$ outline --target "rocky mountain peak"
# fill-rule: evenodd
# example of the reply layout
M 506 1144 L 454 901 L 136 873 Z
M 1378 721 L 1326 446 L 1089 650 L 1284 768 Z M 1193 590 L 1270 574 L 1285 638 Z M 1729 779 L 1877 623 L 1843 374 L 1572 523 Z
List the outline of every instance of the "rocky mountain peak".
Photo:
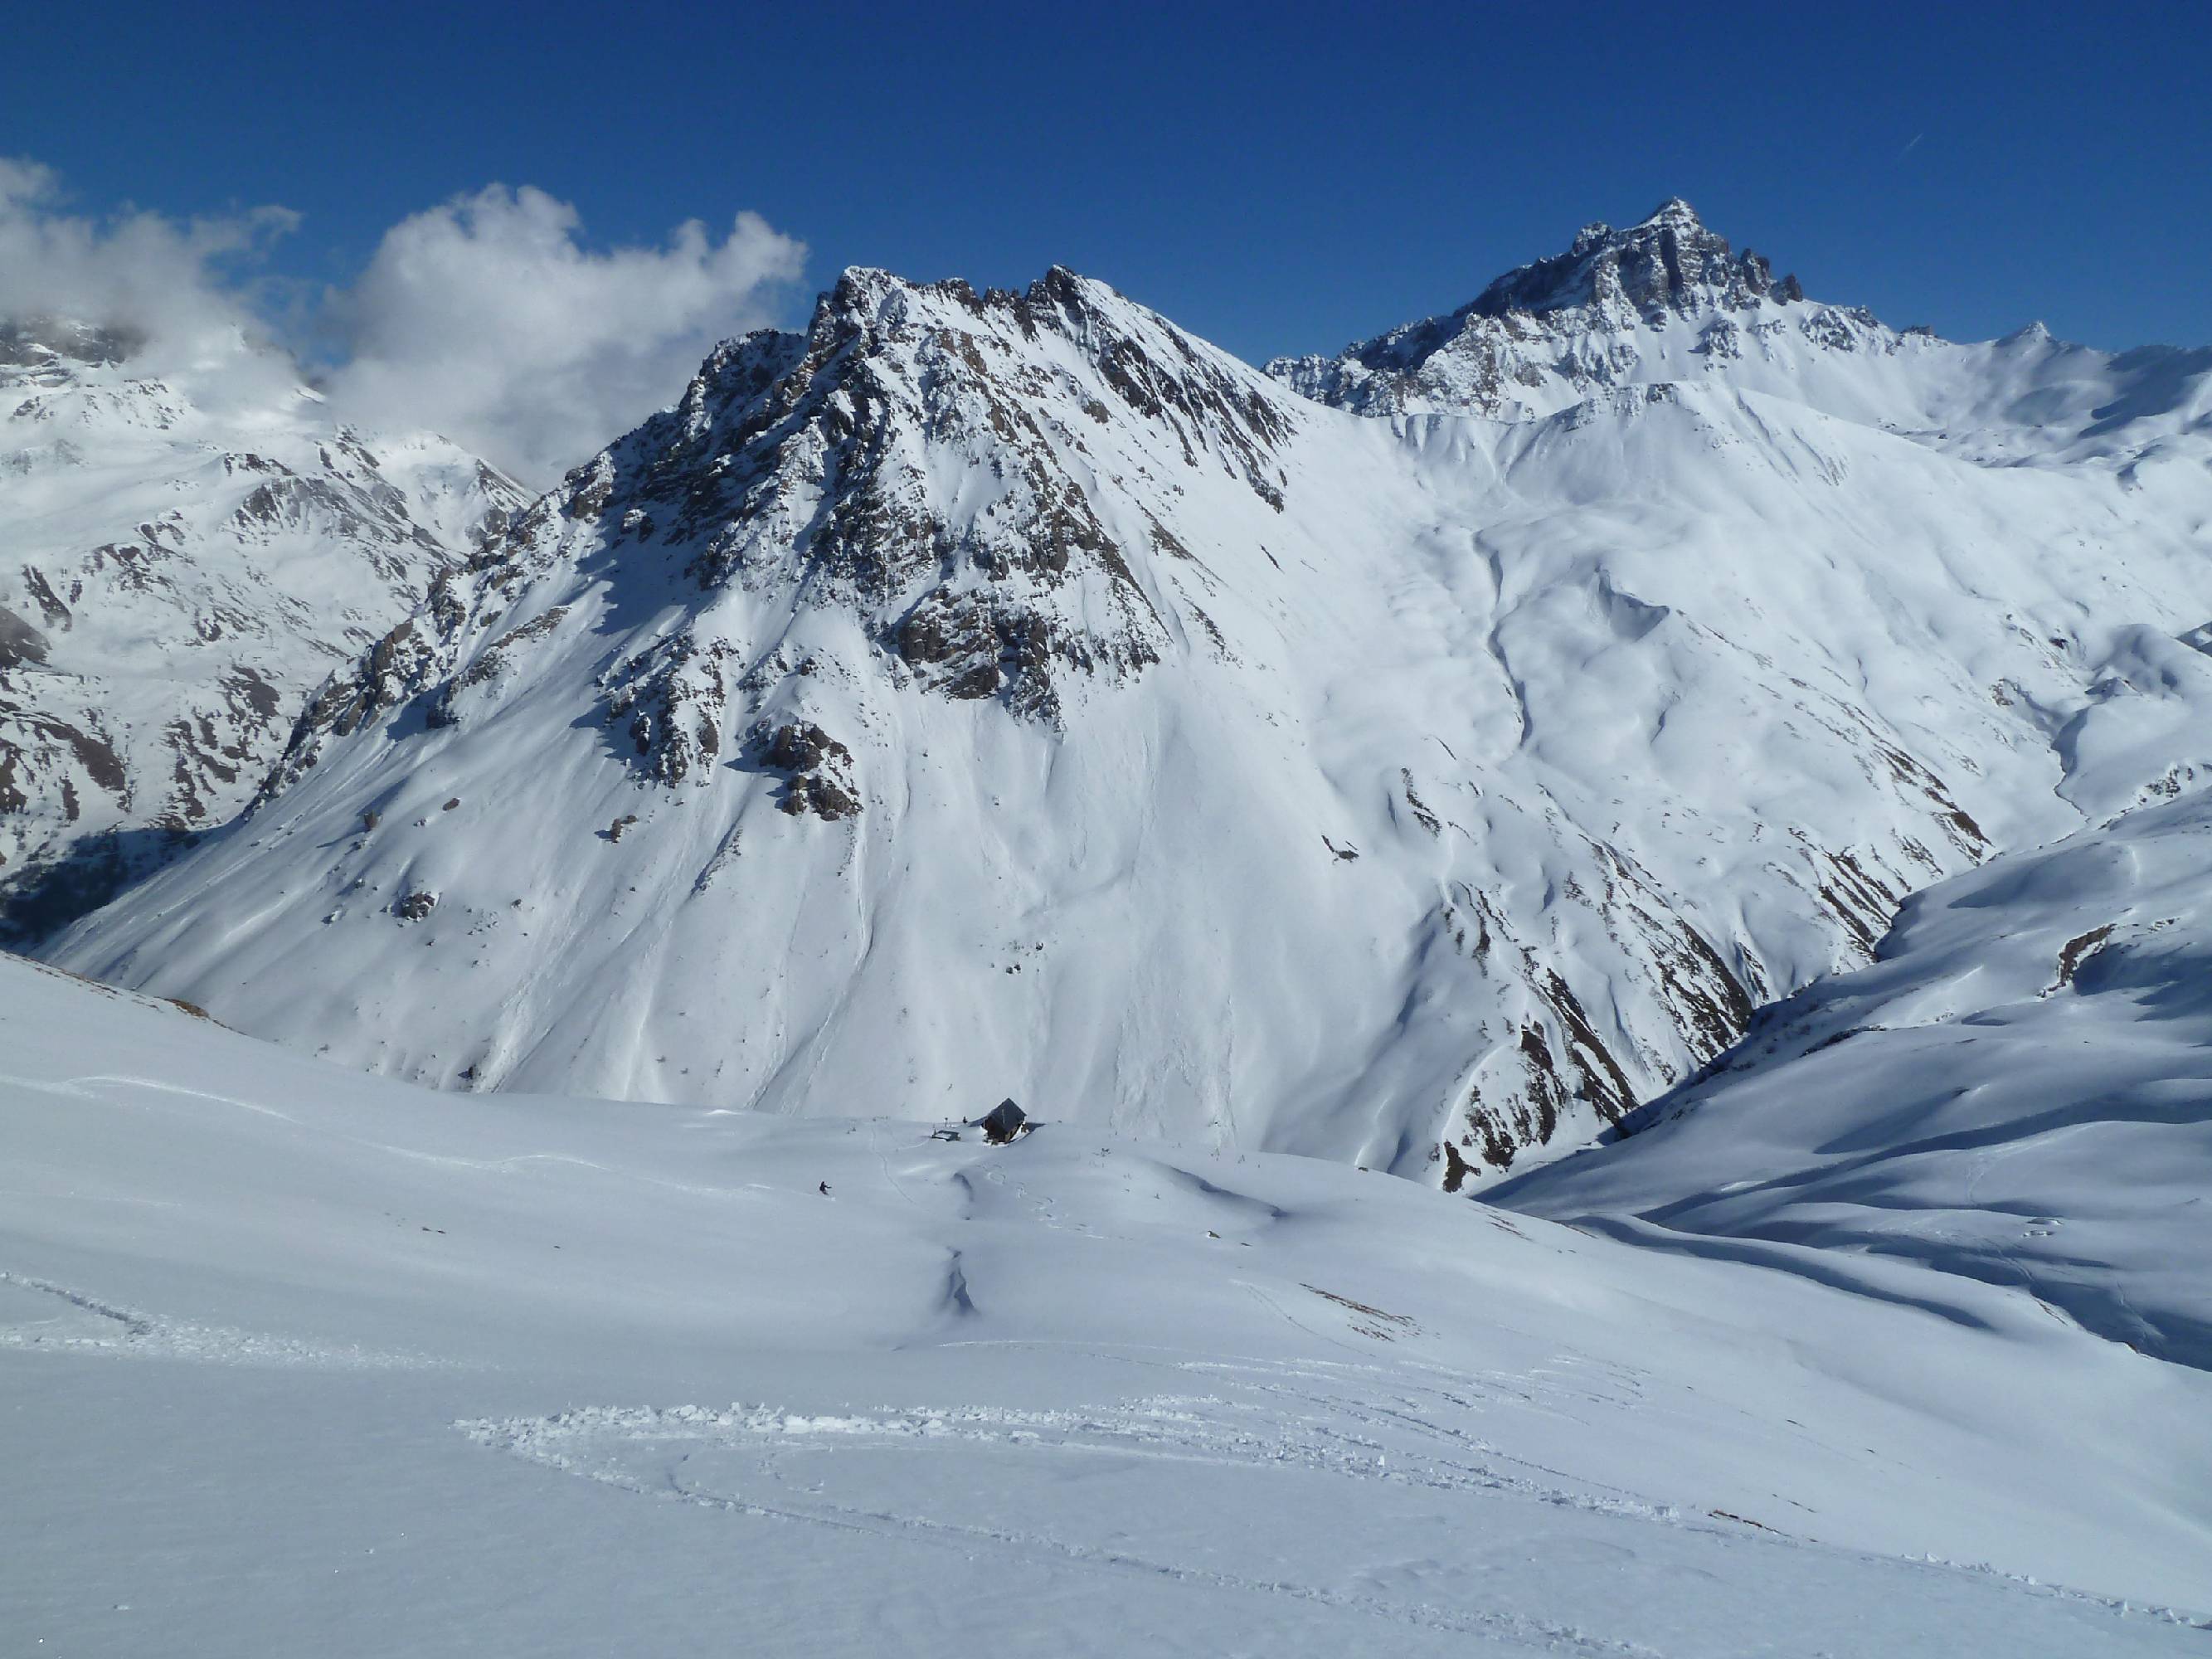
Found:
M 1692 204 L 1684 198 L 1675 196 L 1668 198 L 1653 210 L 1643 222 L 1646 225 L 1668 224 L 1696 229 L 1703 229 L 1702 222 Z
M 1670 311 L 1686 314 L 1713 310 L 1740 310 L 1769 295 L 1780 301 L 1802 298 L 1794 276 L 1777 281 L 1767 259 L 1748 250 L 1737 255 L 1728 240 L 1708 229 L 1686 199 L 1669 198 L 1638 224 L 1617 230 L 1601 222 L 1585 226 L 1565 252 L 1517 268 L 1494 281 L 1464 313 L 1496 318 L 1516 313 L 1553 313 L 1583 307 L 1615 321 L 1651 320 Z
M 1705 228 L 1694 208 L 1685 198 L 1670 197 L 1631 229 L 1637 230 L 1655 229 L 1663 226 L 1678 233 L 1702 233 Z M 1617 234 L 1613 226 L 1602 220 L 1588 222 L 1578 232 L 1570 251 L 1577 255 L 1585 254 L 1613 240 Z
M 1229 497 L 1235 510 L 1279 515 L 1287 475 L 1279 458 L 1300 405 L 1252 369 L 1095 281 L 1056 266 L 1021 291 L 908 280 L 878 269 L 852 267 L 819 297 L 804 331 L 763 331 L 716 348 L 679 400 L 578 469 L 471 562 L 471 571 L 331 682 L 310 708 L 274 783 L 298 775 L 328 739 L 427 691 L 433 723 L 466 724 L 568 646 L 558 618 L 591 617 L 619 641 L 594 690 L 626 762 L 661 786 L 710 782 L 717 758 L 736 752 L 787 779 L 808 811 L 842 797 L 818 768 L 808 786 L 776 757 L 775 731 L 805 724 L 826 679 L 885 677 L 956 703 L 995 702 L 1022 720 L 1056 728 L 1070 691 L 1130 682 L 1188 636 L 1152 566 L 1193 558 L 1168 526 L 1186 495 Z M 626 617 L 664 617 L 631 635 Z
M 849 266 L 818 299 L 805 334 L 811 349 L 818 354 L 865 338 L 871 353 L 900 346 L 937 329 L 959 334 L 1016 335 L 1031 345 L 1053 337 L 1067 342 L 1096 362 L 1117 356 L 1151 352 L 1193 362 L 1206 357 L 1241 368 L 1102 282 L 1055 264 L 1024 289 L 977 288 L 959 277 L 921 283 L 878 268 Z M 963 359 L 963 366 L 974 373 L 986 365 Z
M 1889 349 L 1895 338 L 1863 311 L 1807 304 L 1796 276 L 1777 277 L 1768 259 L 1710 230 L 1686 198 L 1671 197 L 1634 225 L 1584 224 L 1565 251 L 1505 272 L 1458 310 L 1405 325 L 1335 355 L 1275 359 L 1266 372 L 1310 398 L 1367 414 L 1460 410 L 1505 417 L 1551 411 L 1626 381 L 1700 378 L 1752 357 L 1778 364 L 1797 356 L 1790 335 L 1822 354 Z
M 673 412 L 647 422 L 568 479 L 560 509 L 571 520 L 651 521 L 663 546 L 686 546 L 690 573 L 704 585 L 767 579 L 772 567 L 828 595 L 884 599 L 917 557 L 933 568 L 1056 584 L 1078 553 L 1114 550 L 1091 500 L 1101 486 L 1099 447 L 1125 438 L 1184 467 L 1225 472 L 1279 510 L 1283 476 L 1272 454 L 1289 432 L 1296 405 L 1249 368 L 1095 281 L 1056 266 L 1024 289 L 976 289 L 959 279 L 919 284 L 877 269 L 851 267 L 820 297 L 805 333 L 761 332 L 717 348 Z M 935 500 L 954 473 L 980 471 L 951 501 Z

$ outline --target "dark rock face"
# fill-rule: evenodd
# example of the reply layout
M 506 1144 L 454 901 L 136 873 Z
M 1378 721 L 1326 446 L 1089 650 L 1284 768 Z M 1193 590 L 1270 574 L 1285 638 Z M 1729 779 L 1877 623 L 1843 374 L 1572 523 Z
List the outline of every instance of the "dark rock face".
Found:
M 49 653 L 50 645 L 45 635 L 20 616 L 4 607 L 0 607 L 0 673 L 22 665 L 44 664 Z
M 380 714 L 402 704 L 428 684 L 439 663 L 438 653 L 419 616 L 400 623 L 377 641 L 355 666 L 334 674 L 313 694 L 295 722 L 287 747 L 260 787 L 253 802 L 257 806 L 275 795 L 315 763 L 318 740 L 325 735 L 343 738 L 363 726 Z
M 729 689 L 725 670 L 735 653 L 722 641 L 701 640 L 690 634 L 675 634 L 624 665 L 607 684 L 606 719 L 625 726 L 638 768 L 655 782 L 672 787 L 689 778 L 705 778 L 720 757 Z
M 1485 976 L 1519 983 L 1531 994 L 1536 1015 L 1508 1031 L 1508 1048 L 1516 1063 L 1470 1085 L 1443 1147 L 1449 1191 L 1472 1170 L 1505 1171 L 1521 1150 L 1549 1142 L 1571 1107 L 1585 1107 L 1601 1124 L 1614 1125 L 1638 1106 L 1636 1086 L 1584 1006 L 1539 948 L 1520 939 L 1509 918 L 1481 891 L 1464 888 L 1438 916 L 1443 934 L 1456 952 L 1473 958 Z M 1570 882 L 1562 899 L 1591 912 L 1612 938 L 1648 962 L 1659 1001 L 1695 1054 L 1718 1053 L 1743 1033 L 1766 988 L 1750 963 L 1734 966 L 1669 903 L 1634 860 L 1615 848 L 1593 842 L 1599 879 L 1593 888 Z
M 810 813 L 829 823 L 853 817 L 861 809 L 853 786 L 852 756 L 847 747 L 810 722 L 793 722 L 757 732 L 756 739 L 763 767 L 784 774 L 788 781 L 777 804 L 780 811 L 794 817 Z
M 1741 310 L 1778 287 L 1768 260 L 1749 250 L 1736 255 L 1727 240 L 1706 229 L 1687 202 L 1675 197 L 1662 204 L 1643 223 L 1619 231 L 1600 222 L 1583 228 L 1566 252 L 1523 266 L 1496 280 L 1462 313 L 1498 318 L 1512 313 L 1546 313 L 1586 306 L 1611 309 L 1626 305 L 1649 320 L 1667 311 L 1690 313 L 1715 308 Z
M 1056 681 L 1068 672 L 1118 679 L 1158 659 L 1160 621 L 1066 458 L 1066 434 L 1047 434 L 1035 400 L 1053 387 L 1030 344 L 1051 335 L 1079 343 L 1123 411 L 1165 428 L 1187 465 L 1223 464 L 1265 499 L 1280 501 L 1271 450 L 1286 434 L 1279 412 L 1195 349 L 1168 356 L 1127 331 L 1099 289 L 1057 269 L 1021 294 L 945 283 L 919 289 L 874 271 L 849 271 L 820 302 L 805 335 L 757 335 L 717 350 L 678 410 L 649 423 L 575 484 L 571 513 L 653 527 L 661 545 L 684 549 L 684 571 L 701 588 L 790 585 L 811 601 L 861 609 L 874 636 L 931 687 L 956 700 L 1001 696 L 1016 713 L 1051 722 L 1060 717 Z M 935 500 L 921 457 L 926 449 L 988 468 L 1000 496 L 983 521 L 954 520 Z M 1089 579 L 1105 582 L 1119 620 L 1075 630 L 1054 599 Z M 1094 396 L 1083 419 L 1113 418 Z
M 817 771 L 833 758 L 848 763 L 850 752 L 814 725 L 803 723 L 776 727 L 768 739 L 764 757 L 769 765 L 793 775 Z

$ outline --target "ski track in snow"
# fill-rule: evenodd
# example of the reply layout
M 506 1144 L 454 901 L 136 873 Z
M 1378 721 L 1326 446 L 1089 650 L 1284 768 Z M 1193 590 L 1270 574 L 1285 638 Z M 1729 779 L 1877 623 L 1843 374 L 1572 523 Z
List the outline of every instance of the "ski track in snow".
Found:
M 0 1270 L 0 1350 L 61 1352 L 192 1361 L 224 1364 L 291 1366 L 358 1370 L 423 1370 L 448 1368 L 451 1363 L 424 1355 L 381 1351 L 356 1345 L 331 1346 L 159 1316 L 35 1277 Z
M 1431 1385 L 1393 1378 L 1382 1389 L 1358 1374 L 1373 1368 L 1291 1364 L 1136 1361 L 1212 1375 L 1227 1393 L 1137 1396 L 1108 1407 L 1069 1410 L 891 1408 L 815 1415 L 766 1406 L 581 1407 L 547 1417 L 459 1420 L 453 1425 L 477 1445 L 638 1496 L 771 1522 L 819 1527 L 963 1552 L 987 1547 L 1014 1559 L 1185 1581 L 1215 1589 L 1309 1601 L 1372 1619 L 1443 1632 L 1540 1642 L 1559 1651 L 1657 1656 L 1654 1647 L 1511 1612 L 1352 1594 L 1290 1577 L 1266 1578 L 1113 1548 L 1066 1535 L 1066 1510 L 1051 1531 L 939 1516 L 833 1498 L 783 1467 L 792 1455 L 951 1450 L 986 1447 L 1045 1459 L 1115 1457 L 1334 1479 L 1567 1508 L 1622 1524 L 1703 1530 L 1753 1549 L 1819 1551 L 1911 1569 L 1974 1576 L 2015 1591 L 2193 1628 L 2212 1629 L 2212 1620 L 1935 1557 L 1871 1557 L 1798 1538 L 1760 1521 L 1641 1501 L 1589 1483 L 1554 1485 L 1499 1468 L 1516 1462 L 1445 1419 L 1495 1400 L 1620 1398 L 1565 1381 L 1576 1361 L 1518 1377 L 1466 1376 L 1440 1370 Z M 732 1456 L 703 1474 L 694 1464 L 717 1453 Z M 1089 1358 L 1129 1363 L 1126 1353 L 1087 1352 Z M 1617 1367 L 1606 1383 L 1634 1385 Z
M 1435 1462 L 1419 1470 L 1388 1470 L 1386 1454 L 1349 1441 L 1316 1418 L 1264 1434 L 1221 1419 L 1236 1407 L 1218 1396 L 1152 1396 L 1091 1412 L 1023 1412 L 981 1407 L 830 1418 L 798 1416 L 763 1407 L 726 1410 L 586 1407 L 549 1419 L 467 1422 L 455 1425 L 477 1443 L 626 1491 L 761 1518 L 855 1530 L 969 1551 L 982 1544 L 1013 1555 L 1113 1571 L 1162 1576 L 1221 1589 L 1309 1601 L 1381 1620 L 1451 1632 L 1542 1640 L 1570 1651 L 1653 1656 L 1657 1650 L 1524 1616 L 1362 1596 L 1287 1580 L 1267 1580 L 1093 1546 L 1048 1533 L 962 1522 L 795 1496 L 777 1468 L 779 1454 L 793 1447 L 886 1448 L 942 1442 L 1011 1448 L 1046 1455 L 1115 1455 L 1176 1462 L 1320 1472 L 1352 1480 L 1386 1480 L 1451 1492 L 1510 1491 L 1610 1513 L 1637 1514 L 1638 1508 L 1542 1491 L 1474 1465 Z M 686 1478 L 685 1464 L 702 1448 L 758 1453 L 763 1495 L 709 1489 Z M 623 1457 L 642 1452 L 654 1474 L 641 1473 Z

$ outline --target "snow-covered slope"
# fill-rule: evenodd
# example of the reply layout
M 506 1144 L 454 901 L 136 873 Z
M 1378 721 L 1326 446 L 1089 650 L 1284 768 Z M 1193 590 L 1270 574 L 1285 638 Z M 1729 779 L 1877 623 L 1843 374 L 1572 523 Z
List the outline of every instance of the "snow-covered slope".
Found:
M 2200 793 L 2130 813 L 2047 849 L 2000 860 L 1911 897 L 1872 967 L 1811 988 L 1764 1013 L 1753 1032 L 1702 1080 L 1656 1101 L 1621 1125 L 1622 1138 L 1485 1194 L 1547 1216 L 1634 1216 L 1693 1249 L 1706 1237 L 1769 1239 L 1916 1260 L 1998 1284 L 2026 1286 L 2096 1332 L 2168 1358 L 2212 1368 L 2212 796 Z
M 444 1097 L 315 1064 L 167 1008 L 0 957 L 0 1623 L 10 1650 L 137 1654 L 1068 1653 L 1727 1655 L 2202 1652 L 2212 1545 L 2212 1378 L 2094 1339 L 2021 1293 L 1900 1264 L 1763 1245 L 1756 1264 L 1652 1253 L 1335 1165 L 1108 1138 L 1054 1122 L 1008 1147 L 932 1141 L 920 1126 L 514 1096 Z
M 526 499 L 515 485 L 440 438 L 363 436 L 331 421 L 317 398 L 240 342 L 156 374 L 129 333 L 47 319 L 0 322 L 0 937 L 33 938 L 90 908 L 161 850 L 229 818 L 248 800 L 282 749 L 306 693 L 422 602 L 431 579 Z
M 2081 731 L 2146 732 L 2177 705 L 2157 668 L 2212 611 L 2207 444 L 2161 414 L 2165 461 L 2135 448 L 1992 465 L 1728 374 L 1607 387 L 1540 419 L 1356 415 L 1306 401 L 1100 284 L 1057 270 L 1019 295 L 848 271 L 801 334 L 758 334 L 717 350 L 681 402 L 580 470 L 315 698 L 258 813 L 64 939 L 57 960 L 203 1003 L 244 1029 L 414 1080 L 842 1114 L 863 1108 L 924 1118 L 1000 1097 L 1112 1127 L 1332 1157 L 1448 1182 L 1588 1134 L 1727 1044 L 1756 1004 L 1864 957 L 1904 894 L 2002 847 L 2040 842 L 2186 778 L 2205 728 L 2174 720 L 2172 743 L 2086 743 Z

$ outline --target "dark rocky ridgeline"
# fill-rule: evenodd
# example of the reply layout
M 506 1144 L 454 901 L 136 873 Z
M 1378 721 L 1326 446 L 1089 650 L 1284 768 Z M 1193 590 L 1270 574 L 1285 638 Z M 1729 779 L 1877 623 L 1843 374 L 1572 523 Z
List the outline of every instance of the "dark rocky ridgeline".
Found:
M 1803 293 L 1794 276 L 1776 282 L 1767 259 L 1748 250 L 1736 254 L 1727 240 L 1707 229 L 1687 202 L 1676 197 L 1662 204 L 1643 222 L 1620 230 L 1599 222 L 1583 228 L 1567 252 L 1520 267 L 1496 280 L 1460 314 L 1491 317 L 1562 311 L 1586 306 L 1608 311 L 1630 307 L 1643 320 L 1652 320 L 1666 312 L 1692 313 L 1707 310 L 1745 310 L 1768 295 L 1785 301 L 1802 301 Z
M 308 698 L 295 721 L 284 747 L 263 779 L 252 801 L 252 809 L 264 805 L 316 764 L 325 740 L 346 738 L 434 684 L 450 664 L 453 635 L 461 615 L 450 571 L 434 582 L 430 602 L 421 612 L 396 624 L 352 664 L 332 673 Z
M 1131 565 L 1135 556 L 1190 556 L 1154 515 L 1142 549 L 1126 547 L 1101 520 L 1093 450 L 1110 426 L 1143 428 L 1150 451 L 1178 467 L 1223 473 L 1280 512 L 1292 404 L 1254 383 L 1249 372 L 1097 283 L 1056 268 L 1023 291 L 975 290 L 962 281 L 915 285 L 878 270 L 850 270 L 819 301 L 804 332 L 760 331 L 716 348 L 674 409 L 648 420 L 507 522 L 466 564 L 434 585 L 428 605 L 331 679 L 307 706 L 264 798 L 300 776 L 325 743 L 419 696 L 429 726 L 466 721 L 473 696 L 494 696 L 592 583 L 606 583 L 612 660 L 597 672 L 604 720 L 642 780 L 666 787 L 708 780 L 779 700 L 803 708 L 811 674 L 888 672 L 951 701 L 996 701 L 1018 717 L 1057 726 L 1071 678 L 1111 687 L 1156 664 L 1172 637 Z M 853 614 L 872 649 L 869 661 L 834 664 L 784 646 L 791 619 L 819 607 Z M 788 810 L 842 817 L 845 781 L 804 769 L 781 797 Z M 935 479 L 949 470 L 988 477 L 992 499 L 981 512 L 948 503 Z M 648 639 L 623 631 L 626 615 L 672 603 L 685 617 Z M 757 600 L 752 628 L 732 624 L 729 595 Z

